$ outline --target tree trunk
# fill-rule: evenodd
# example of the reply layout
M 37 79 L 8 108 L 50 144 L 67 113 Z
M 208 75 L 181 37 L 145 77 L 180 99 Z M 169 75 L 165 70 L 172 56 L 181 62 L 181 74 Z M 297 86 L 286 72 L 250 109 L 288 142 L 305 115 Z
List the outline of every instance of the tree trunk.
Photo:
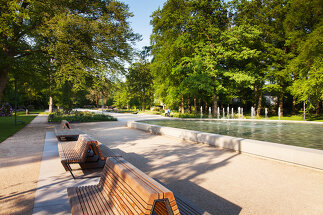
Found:
M 5 68 L 4 69 L 3 68 L 1 72 L 0 70 L 0 104 L 1 104 L 3 93 L 7 83 L 8 79 L 8 70 L 9 69 Z
M 53 109 L 53 104 L 52 89 L 52 74 L 50 64 L 50 58 L 48 62 L 49 82 L 49 113 L 52 113 Z
M 197 104 L 196 95 L 194 95 L 194 106 L 195 114 L 197 114 Z
M 292 106 L 292 115 L 295 115 L 296 99 L 297 98 L 293 97 Z
M 143 96 L 142 101 L 142 111 L 145 111 L 145 98 Z
M 49 113 L 52 113 L 53 109 L 53 100 L 52 95 L 50 95 L 49 100 Z
M 254 89 L 254 101 L 252 105 L 252 107 L 256 108 L 256 103 L 258 99 L 257 96 L 258 90 L 258 86 L 259 85 L 255 84 Z
M 279 101 L 280 113 L 280 117 L 283 117 L 283 101 L 284 95 L 283 90 L 280 94 Z
M 205 106 L 205 114 L 209 113 L 208 112 L 208 103 L 206 101 Z
M 190 96 L 188 96 L 188 113 L 191 114 L 191 105 Z
M 102 90 L 102 111 L 104 108 L 104 92 Z
M 316 112 L 317 117 L 320 113 L 321 105 L 321 101 L 319 101 L 318 102 L 317 101 Z
M 181 98 L 181 102 L 180 111 L 183 115 L 184 113 L 184 97 L 182 94 Z
M 213 112 L 213 117 L 217 116 L 218 112 L 217 114 L 217 106 L 218 108 L 217 103 L 217 95 L 213 95 L 213 109 L 212 114 Z
M 257 119 L 258 118 L 260 117 L 260 113 L 262 108 L 262 101 L 263 93 L 262 89 L 260 89 L 260 93 L 258 99 L 257 115 Z

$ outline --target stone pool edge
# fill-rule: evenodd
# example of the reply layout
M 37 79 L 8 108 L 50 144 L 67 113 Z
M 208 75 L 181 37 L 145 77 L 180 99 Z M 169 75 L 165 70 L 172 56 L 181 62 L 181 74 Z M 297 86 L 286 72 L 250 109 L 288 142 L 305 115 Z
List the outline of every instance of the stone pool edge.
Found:
M 162 135 L 174 137 L 199 143 L 203 143 L 220 148 L 233 150 L 242 153 L 246 153 L 268 158 L 304 166 L 323 170 L 323 150 L 314 149 L 301 147 L 256 140 L 221 135 L 197 131 L 154 125 L 142 123 L 139 121 L 127 121 L 127 127 L 149 132 L 156 135 Z

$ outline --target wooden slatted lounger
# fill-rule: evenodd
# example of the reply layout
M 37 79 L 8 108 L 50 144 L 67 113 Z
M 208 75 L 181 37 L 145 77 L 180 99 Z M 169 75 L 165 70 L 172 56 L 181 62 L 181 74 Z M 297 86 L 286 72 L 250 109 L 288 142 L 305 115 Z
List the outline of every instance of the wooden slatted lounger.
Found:
M 84 214 L 88 215 L 101 214 L 156 214 L 160 215 L 173 214 L 175 215 L 182 214 L 196 215 L 201 214 L 209 214 L 207 213 L 202 213 L 181 200 L 179 200 L 180 204 L 178 204 L 172 192 L 168 189 L 138 169 L 121 157 L 112 157 L 107 159 L 98 185 L 74 187 L 67 188 L 68 195 L 72 214 L 75 215 Z
M 70 124 L 67 120 L 62 120 L 60 124 L 61 125 L 58 125 L 54 126 L 54 131 L 55 135 L 59 141 L 66 140 L 77 140 L 77 139 L 80 134 L 84 134 L 84 132 L 79 129 L 72 128 Z
M 78 163 L 82 168 L 92 168 L 103 167 L 104 161 L 109 157 L 119 157 L 121 156 L 116 154 L 103 144 L 99 143 L 98 141 L 91 137 L 86 134 L 80 134 L 78 140 L 76 141 L 62 142 L 58 142 L 58 150 L 61 162 L 66 171 L 70 171 L 71 175 L 75 180 L 75 177 L 72 172 L 72 168 L 71 168 L 70 164 Z M 103 165 L 100 166 L 100 163 L 103 163 Z

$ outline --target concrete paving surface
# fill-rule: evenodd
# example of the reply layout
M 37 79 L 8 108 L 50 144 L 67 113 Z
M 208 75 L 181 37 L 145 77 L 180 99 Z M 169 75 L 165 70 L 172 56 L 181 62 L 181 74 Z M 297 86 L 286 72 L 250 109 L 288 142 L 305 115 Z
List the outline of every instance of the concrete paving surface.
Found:
M 158 136 L 125 127 L 126 120 L 145 119 L 145 115 L 121 114 L 110 114 L 122 120 L 118 122 L 107 122 L 80 124 L 75 125 L 88 133 L 98 138 L 98 140 L 120 153 L 126 159 L 150 176 L 159 180 L 170 188 L 212 214 L 323 214 L 323 171 L 303 167 L 249 155 L 225 150 L 221 150 L 202 144 L 197 144 L 166 136 Z M 146 116 L 150 119 L 158 118 L 161 116 Z
M 70 214 L 70 207 L 68 198 L 66 190 L 67 187 L 89 185 L 93 185 L 98 183 L 99 178 L 84 179 L 80 180 L 81 179 L 74 180 L 69 172 L 66 172 L 60 162 L 57 146 L 57 140 L 53 132 L 47 132 L 46 135 L 45 143 L 40 170 L 37 188 L 34 205 L 33 214 L 37 215 L 50 214 Z
M 171 137 L 154 135 L 126 127 L 126 120 L 161 118 L 160 116 L 123 114 L 111 114 L 118 118 L 118 122 L 72 123 L 77 127 L 96 138 L 121 155 L 127 160 L 147 174 L 163 183 L 170 189 L 176 192 L 212 214 L 323 214 L 323 171 L 292 165 L 276 161 L 219 149 L 202 144 L 196 144 Z M 0 214 L 70 214 L 70 209 L 66 192 L 66 187 L 87 184 L 96 184 L 100 178 L 73 180 L 69 172 L 65 172 L 58 157 L 57 141 L 53 135 L 51 127 L 45 121 L 45 117 L 36 117 L 34 122 L 9 139 L 0 144 L 0 189 Z

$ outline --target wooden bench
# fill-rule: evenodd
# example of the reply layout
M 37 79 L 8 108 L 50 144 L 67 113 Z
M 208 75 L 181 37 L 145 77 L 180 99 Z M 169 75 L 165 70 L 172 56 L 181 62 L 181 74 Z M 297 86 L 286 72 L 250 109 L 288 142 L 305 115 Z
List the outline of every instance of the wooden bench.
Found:
M 79 164 L 83 168 L 90 168 L 103 167 L 107 157 L 122 157 L 116 154 L 110 149 L 93 138 L 85 134 L 80 134 L 77 141 L 58 142 L 58 150 L 61 162 L 66 171 L 70 171 L 71 175 L 75 180 L 70 164 L 75 164 L 75 163 Z
M 62 120 L 60 124 L 61 125 L 58 125 L 54 126 L 54 132 L 56 137 L 59 141 L 66 140 L 77 140 L 77 139 L 80 134 L 84 134 L 84 132 L 79 129 L 72 128 L 70 124 L 67 120 Z
M 176 215 L 181 214 L 188 214 L 192 215 L 203 214 L 209 214 L 207 213 L 202 213 L 198 210 L 196 210 L 183 200 L 175 197 L 171 191 L 138 169 L 121 157 L 112 157 L 107 159 L 100 179 L 99 184 L 90 186 L 71 187 L 67 188 L 68 195 L 72 214 L 76 215 L 81 214 L 91 215 L 98 214 L 155 214 L 161 215 L 172 214 Z

